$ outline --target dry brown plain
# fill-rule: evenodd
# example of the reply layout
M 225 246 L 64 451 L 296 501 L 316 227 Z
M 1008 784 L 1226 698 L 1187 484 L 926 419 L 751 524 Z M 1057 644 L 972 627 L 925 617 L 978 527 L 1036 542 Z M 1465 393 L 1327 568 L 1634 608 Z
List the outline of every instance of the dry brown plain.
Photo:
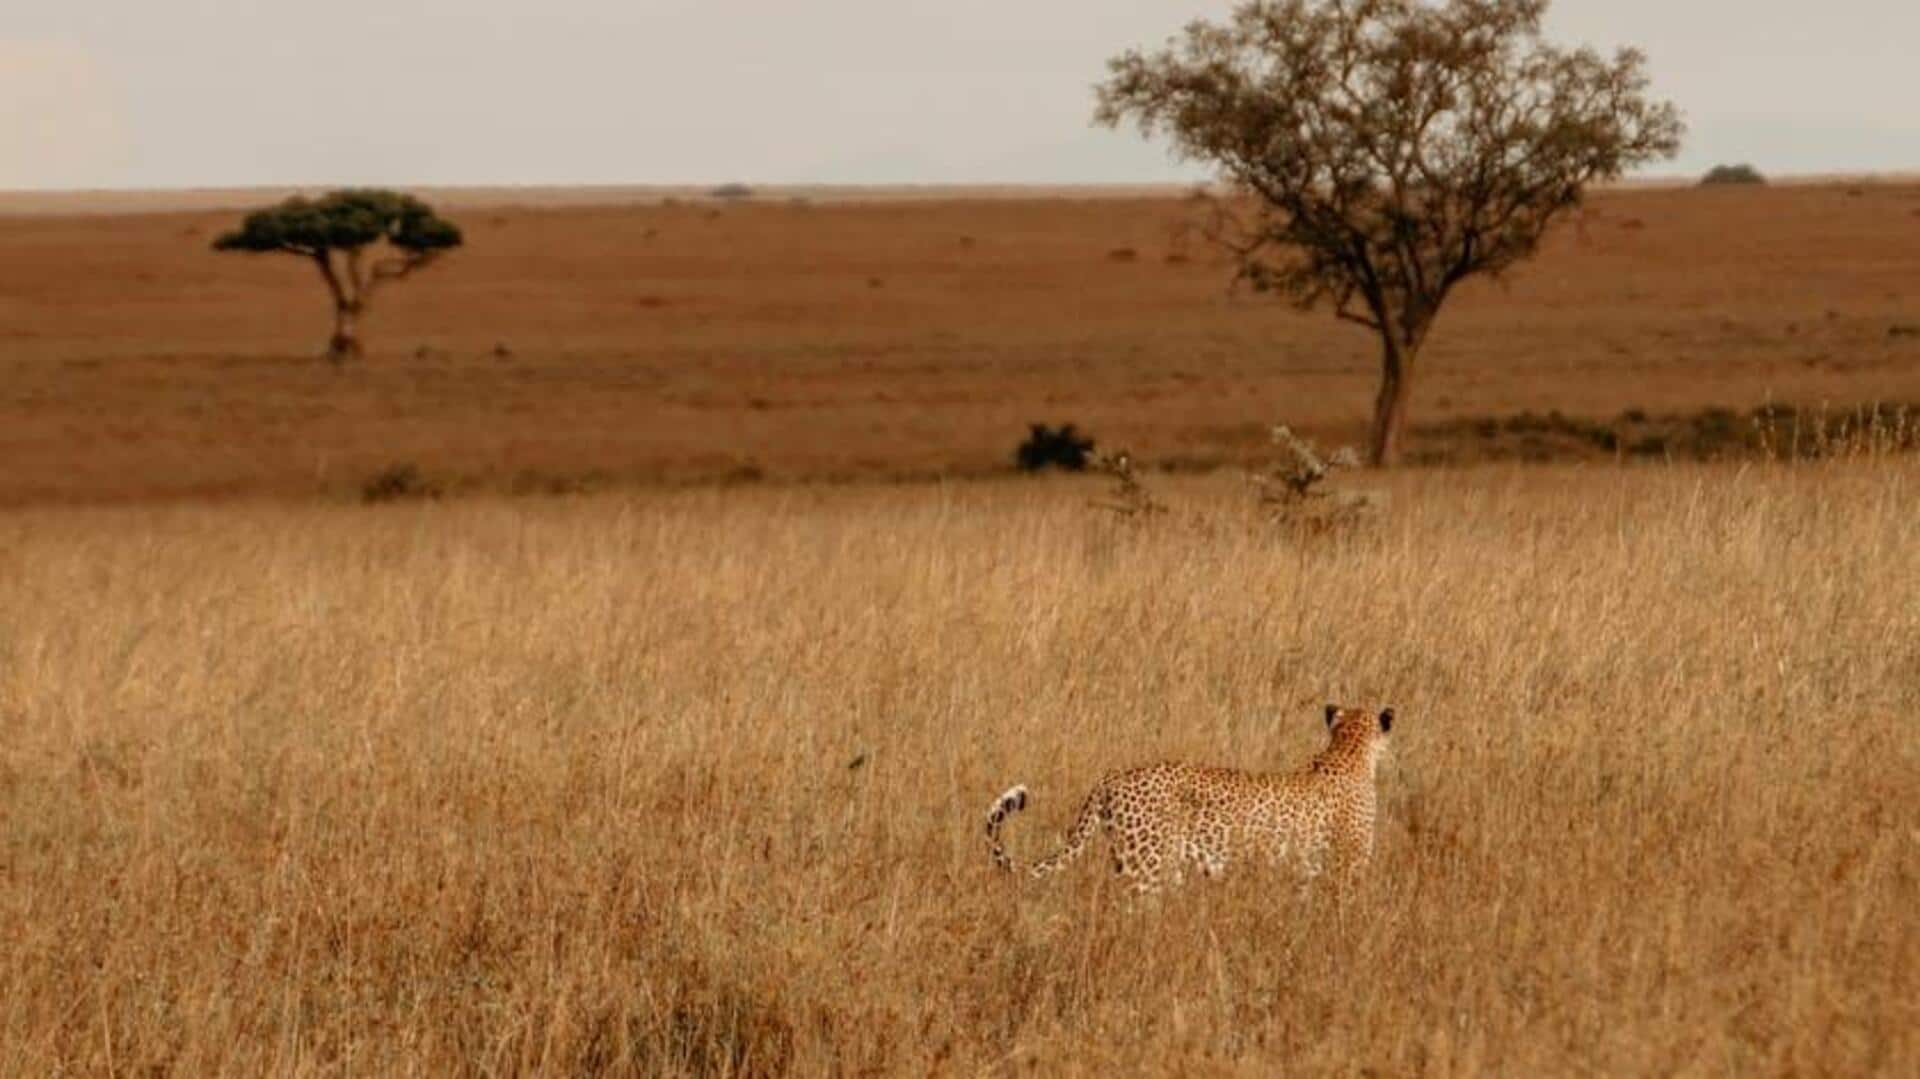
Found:
M 236 212 L 0 216 L 0 504 L 206 493 L 352 491 L 381 467 L 408 461 L 442 481 L 494 487 L 715 478 L 970 475 L 1004 469 L 1027 421 L 1072 422 L 1161 464 L 1203 465 L 1258 457 L 1275 420 L 1338 440 L 1358 435 L 1370 400 L 1375 355 L 1361 330 L 1227 290 L 1227 269 L 1181 231 L 1192 211 L 1176 198 L 1003 199 L 490 208 L 456 199 L 470 248 L 385 297 L 369 328 L 373 357 L 341 373 L 313 359 L 327 329 L 324 296 L 311 268 L 293 259 L 213 255 L 206 245 Z M 1508 286 L 1469 289 L 1443 315 L 1417 388 L 1416 423 L 1557 409 L 1577 417 L 1759 405 L 1920 401 L 1920 183 L 1890 182 L 1742 190 L 1641 190 L 1604 193 Z
M 1920 1054 L 1920 546 L 1913 541 L 1920 468 L 1910 455 L 1802 465 L 1425 469 L 1393 477 L 1393 511 L 1365 529 L 1303 543 L 1250 514 L 1245 490 L 1220 478 L 1161 479 L 1173 512 L 1141 525 L 1088 509 L 1077 482 L 743 488 L 373 506 L 286 503 L 24 508 L 0 518 L 0 1074 L 164 1074 L 1911 1075 Z M 1363 887 L 1341 895 L 1254 873 L 1132 904 L 1091 859 L 1049 887 L 1019 887 L 989 870 L 980 822 L 989 799 L 1018 779 L 1037 795 L 1009 836 L 1023 857 L 1056 842 L 1083 792 L 1105 770 L 1164 755 L 1276 768 L 1314 751 L 1320 701 L 1397 705 L 1377 862 Z

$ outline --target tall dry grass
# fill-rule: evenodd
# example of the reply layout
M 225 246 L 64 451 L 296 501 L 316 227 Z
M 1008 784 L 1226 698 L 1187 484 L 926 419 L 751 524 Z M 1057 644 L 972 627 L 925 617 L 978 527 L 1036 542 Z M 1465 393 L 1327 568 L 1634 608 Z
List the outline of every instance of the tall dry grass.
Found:
M 1292 540 L 1247 514 L 1245 492 L 1198 480 L 1162 491 L 1176 510 L 1140 525 L 1105 518 L 1072 481 L 914 489 L 766 490 L 375 507 L 247 506 L 15 512 L 0 522 L 0 1072 L 247 1074 L 939 1072 L 1911 1074 L 1920 1026 L 1920 737 L 1920 469 L 1885 460 L 1802 467 L 1443 473 L 1399 478 L 1390 515 L 1348 536 Z M 989 872 L 980 821 L 990 797 L 1018 779 L 1037 795 L 1010 840 L 1026 856 L 1048 847 L 1101 772 L 1163 755 L 1282 768 L 1317 748 L 1317 705 L 1327 699 L 1398 707 L 1374 873 L 1344 896 L 1256 873 L 1134 904 L 1091 859 L 1055 886 L 1020 887 Z

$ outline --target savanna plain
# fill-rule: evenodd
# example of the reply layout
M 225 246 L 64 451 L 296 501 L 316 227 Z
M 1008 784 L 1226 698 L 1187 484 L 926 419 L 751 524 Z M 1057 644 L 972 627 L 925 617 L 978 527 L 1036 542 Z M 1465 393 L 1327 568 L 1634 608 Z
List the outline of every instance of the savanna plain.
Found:
M 468 236 L 463 250 L 382 296 L 365 322 L 369 359 L 340 371 L 318 361 L 331 311 L 314 267 L 296 257 L 214 254 L 207 245 L 241 216 L 180 197 L 180 212 L 75 213 L 118 200 L 80 197 L 0 219 L 0 505 L 195 496 L 353 494 L 373 474 L 408 464 L 442 488 L 524 490 L 732 480 L 812 481 L 984 476 L 1005 472 L 1026 424 L 1075 422 L 1108 449 L 1126 448 L 1158 466 L 1203 469 L 1257 463 L 1270 449 L 1268 426 L 1282 421 L 1329 444 L 1361 442 L 1378 374 L 1378 346 L 1363 330 L 1230 286 L 1231 266 L 1203 236 L 1212 214 L 1178 195 L 1085 197 L 638 203 L 587 207 L 532 189 L 513 204 L 437 199 Z M 1476 432 L 1530 412 L 1592 423 L 1760 408 L 1920 404 L 1920 311 L 1914 253 L 1920 249 L 1920 182 L 1602 191 L 1505 284 L 1469 283 L 1447 302 L 1416 374 L 1411 457 L 1457 463 L 1536 450 Z M 1655 434 L 1627 424 L 1628 447 Z
M 10 383 L 0 567 L 0 1074 L 1909 1074 L 1920 1057 L 1920 462 L 1883 431 L 1816 459 L 1633 457 L 1426 467 L 1352 477 L 1383 509 L 1311 528 L 1276 519 L 1227 465 L 1260 461 L 1276 419 L 1334 440 L 1358 430 L 1367 396 L 1366 343 L 1311 318 L 1227 294 L 1206 255 L 1159 248 L 1179 202 L 1026 202 L 501 210 L 459 258 L 394 292 L 368 330 L 376 354 L 342 371 L 275 350 L 326 328 L 305 268 L 213 261 L 174 278 L 162 254 L 213 216 L 19 217 L 0 222 Z M 1910 188 L 1609 193 L 1534 266 L 1445 315 L 1415 413 L 1430 419 L 1915 399 Z M 1017 781 L 1035 797 L 1007 834 L 1023 860 L 1049 850 L 1103 773 L 1160 757 L 1286 769 L 1318 750 L 1325 701 L 1396 708 L 1372 868 L 1348 888 L 1247 871 L 1139 900 L 1094 857 L 1037 886 L 993 874 L 981 828 L 989 800 Z M 1144 475 L 1164 513 L 1113 513 L 1098 478 L 1005 474 L 1023 420 L 1065 418 L 1187 470 Z M 416 462 L 460 497 L 360 504 L 359 477 L 397 458 Z M 605 481 L 568 496 L 511 494 L 523 471 Z M 618 272 L 669 241 L 688 245 L 617 294 Z M 580 260 L 540 259 L 537 230 L 573 230 Z M 774 266 L 668 236 L 731 236 Z M 872 308 L 839 309 L 850 281 Z

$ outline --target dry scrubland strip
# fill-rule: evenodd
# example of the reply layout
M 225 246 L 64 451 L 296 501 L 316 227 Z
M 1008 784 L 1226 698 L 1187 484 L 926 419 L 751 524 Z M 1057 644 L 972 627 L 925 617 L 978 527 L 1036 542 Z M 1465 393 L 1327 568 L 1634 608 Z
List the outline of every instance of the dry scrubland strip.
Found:
M 1916 758 L 1920 593 L 1913 463 L 1871 460 L 1844 467 L 1482 473 L 1402 478 L 1391 518 L 1341 539 L 1299 546 L 1244 515 L 1244 492 L 1197 482 L 1166 492 L 1179 510 L 1141 529 L 1101 517 L 1064 486 L 773 492 L 362 508 L 235 507 L 14 513 L 0 530 L 0 1073 L 174 1069 L 186 1074 L 447 1071 L 985 1070 L 1315 1072 L 1875 1073 L 1916 1059 Z M 1134 910 L 1093 865 L 1048 889 L 1018 890 L 989 871 L 978 823 L 985 800 L 1017 779 L 1037 797 L 1016 845 L 1051 843 L 1083 789 L 1106 770 L 1160 755 L 1279 767 L 1312 751 L 1325 698 L 1399 706 L 1374 877 L 1339 907 L 1250 876 Z
M 749 185 L 754 201 L 805 200 L 832 203 L 919 201 L 994 201 L 1010 199 L 1160 198 L 1183 197 L 1205 184 L 1055 184 Z M 319 195 L 328 187 L 271 187 L 211 188 L 39 190 L 0 190 L 0 215 L 94 214 L 111 215 L 245 209 L 298 194 Z M 715 199 L 712 194 L 719 185 L 402 186 L 447 208 L 477 210 L 516 208 L 608 207 L 655 204 L 668 201 L 735 202 L 740 199 Z M 1920 173 L 1897 172 L 1770 175 L 1770 185 L 1899 184 L 1920 181 Z M 1698 177 L 1674 176 L 1592 185 L 1595 191 L 1666 189 L 1695 186 Z
M 620 207 L 685 201 L 726 205 L 752 201 L 845 203 L 939 201 L 1002 201 L 1011 199 L 1176 198 L 1190 194 L 1194 185 L 1113 183 L 1074 185 L 1020 184 L 984 185 L 750 185 L 748 196 L 714 196 L 719 185 L 454 186 L 444 187 L 404 185 L 406 190 L 445 209 L 469 210 Z M 0 191 L 0 216 L 117 215 L 248 209 L 296 195 L 319 196 L 332 188 L 324 186 L 105 190 Z

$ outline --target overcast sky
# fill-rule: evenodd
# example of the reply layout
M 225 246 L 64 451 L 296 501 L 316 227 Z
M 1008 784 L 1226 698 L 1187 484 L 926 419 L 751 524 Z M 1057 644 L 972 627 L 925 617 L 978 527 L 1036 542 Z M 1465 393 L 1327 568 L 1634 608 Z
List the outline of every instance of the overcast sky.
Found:
M 1133 134 L 1091 128 L 1091 87 L 1114 52 L 1159 43 L 1190 19 L 1227 12 L 1230 0 L 5 0 L 0 20 L 0 188 L 151 187 L 350 183 L 422 184 L 804 182 L 834 183 L 1129 182 L 1191 179 L 1202 174 Z M 1920 170 L 1920 0 L 1557 0 L 1549 33 L 1562 44 L 1638 45 L 1648 53 L 1657 91 L 1680 104 L 1691 128 L 1683 157 L 1658 171 L 1693 174 L 1717 162 L 1751 161 L 1770 173 Z

